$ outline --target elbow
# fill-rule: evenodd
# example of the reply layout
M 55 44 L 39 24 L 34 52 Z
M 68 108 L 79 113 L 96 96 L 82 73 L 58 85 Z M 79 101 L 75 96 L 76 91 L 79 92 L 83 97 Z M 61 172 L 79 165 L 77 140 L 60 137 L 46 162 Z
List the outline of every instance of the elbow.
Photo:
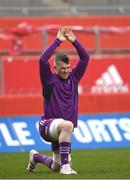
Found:
M 44 55 L 41 55 L 39 59 L 39 63 L 41 63 L 43 61 L 43 57 L 42 56 Z
M 46 64 L 45 57 L 44 59 L 42 55 L 39 60 L 39 64 L 42 65 L 42 64 Z
M 90 55 L 91 54 L 87 53 L 86 58 L 88 61 L 90 59 Z
M 45 59 L 47 59 L 45 52 L 43 51 L 40 56 L 39 61 L 44 63 Z
M 90 58 L 90 55 L 88 51 L 86 51 L 86 57 L 89 61 Z
M 39 62 L 39 64 L 40 66 L 44 64 L 43 58 L 42 60 L 40 57 Z
M 90 58 L 90 54 L 87 52 L 86 52 L 83 59 L 89 61 Z

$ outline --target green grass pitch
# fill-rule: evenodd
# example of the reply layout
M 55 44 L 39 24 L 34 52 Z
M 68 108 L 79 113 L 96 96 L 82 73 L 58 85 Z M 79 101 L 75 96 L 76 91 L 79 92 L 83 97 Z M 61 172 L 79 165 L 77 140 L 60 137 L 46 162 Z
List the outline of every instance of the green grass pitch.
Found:
M 125 148 L 127 149 L 109 149 L 87 150 L 76 150 L 72 151 L 73 168 L 79 173 L 76 175 L 60 175 L 57 171 L 57 173 L 52 172 L 44 166 L 40 165 L 37 166 L 37 169 L 35 173 L 30 173 L 26 171 L 26 169 L 28 162 L 28 153 L 26 152 L 20 153 L 22 152 L 16 153 L 0 153 L 0 179 L 130 179 L 130 148 Z M 49 155 L 50 155 L 50 153 L 44 152 L 45 153 Z

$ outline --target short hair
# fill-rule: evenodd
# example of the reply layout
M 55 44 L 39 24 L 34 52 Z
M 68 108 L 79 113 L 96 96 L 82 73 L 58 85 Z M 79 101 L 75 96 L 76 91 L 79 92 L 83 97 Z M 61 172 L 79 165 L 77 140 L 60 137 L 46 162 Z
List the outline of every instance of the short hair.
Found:
M 54 63 L 55 66 L 58 65 L 58 62 L 61 61 L 67 64 L 69 64 L 70 61 L 68 56 L 67 55 L 62 53 L 59 53 L 55 56 Z

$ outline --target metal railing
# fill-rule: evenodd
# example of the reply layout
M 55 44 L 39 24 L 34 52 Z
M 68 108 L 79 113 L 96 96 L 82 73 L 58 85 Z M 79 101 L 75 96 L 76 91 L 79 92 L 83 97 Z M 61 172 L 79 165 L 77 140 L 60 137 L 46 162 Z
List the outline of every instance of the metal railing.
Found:
M 124 53 L 130 53 L 130 43 L 129 46 L 120 48 L 120 47 L 105 47 L 106 48 L 101 47 L 101 39 L 102 33 L 105 33 L 105 35 L 107 34 L 110 39 L 109 34 L 110 33 L 119 34 L 123 36 L 125 34 L 123 33 L 129 34 L 128 42 L 129 42 L 130 36 L 130 26 L 128 27 L 121 28 L 113 27 L 106 28 L 96 26 L 91 28 L 85 28 L 81 26 L 72 26 L 73 31 L 80 34 L 85 33 L 86 33 L 86 37 L 90 35 L 89 34 L 93 35 L 95 39 L 95 46 L 94 44 L 92 48 L 87 47 L 91 54 L 97 55 L 106 54 L 114 54 L 119 53 L 117 54 Z M 39 32 L 40 33 L 42 33 L 42 48 L 33 50 L 31 49 L 22 49 L 17 53 L 20 55 L 39 55 L 42 51 L 44 49 L 48 46 L 48 41 L 49 37 L 52 33 L 55 34 L 57 33 L 59 27 L 56 25 L 53 26 L 55 27 L 51 29 L 51 28 L 48 29 L 43 27 Z M 11 54 L 9 49 L 2 49 L 4 50 L 0 50 L 0 55 L 4 56 L 7 55 L 13 55 Z M 63 49 L 63 51 L 73 55 L 75 54 L 75 51 L 72 49 Z M 31 34 L 28 34 L 28 36 L 31 36 Z M 83 45 L 86 47 L 86 44 Z M 22 38 L 21 36 L 21 40 L 22 42 Z

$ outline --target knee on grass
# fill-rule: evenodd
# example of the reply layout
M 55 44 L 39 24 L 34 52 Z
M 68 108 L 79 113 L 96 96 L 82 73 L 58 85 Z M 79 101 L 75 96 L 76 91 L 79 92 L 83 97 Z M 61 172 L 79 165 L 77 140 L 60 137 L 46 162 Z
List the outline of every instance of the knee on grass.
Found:
M 53 161 L 52 167 L 52 171 L 56 171 L 55 172 L 60 170 L 60 164 L 56 163 L 58 162 Z

